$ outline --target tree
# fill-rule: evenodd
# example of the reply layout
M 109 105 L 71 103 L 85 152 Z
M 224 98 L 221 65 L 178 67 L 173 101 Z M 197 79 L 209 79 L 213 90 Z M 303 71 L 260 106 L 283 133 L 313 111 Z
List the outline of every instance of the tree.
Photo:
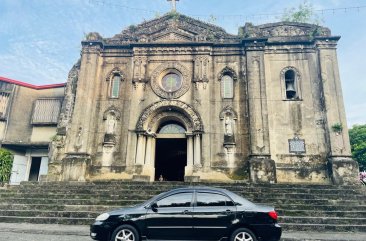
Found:
M 305 0 L 304 2 L 300 4 L 297 8 L 293 7 L 294 8 L 286 8 L 281 18 L 282 21 L 286 21 L 304 23 L 308 23 L 315 24 L 319 25 L 322 22 L 319 17 L 316 13 L 314 8 L 312 4 Z
M 351 147 L 352 155 L 354 159 L 358 162 L 361 170 L 366 170 L 366 124 L 362 125 L 354 125 L 350 130 L 349 128 L 349 132 Z
M 1 148 L 0 151 L 0 184 L 1 182 L 5 183 L 9 181 L 11 173 L 13 161 L 13 157 L 12 153 L 7 150 Z

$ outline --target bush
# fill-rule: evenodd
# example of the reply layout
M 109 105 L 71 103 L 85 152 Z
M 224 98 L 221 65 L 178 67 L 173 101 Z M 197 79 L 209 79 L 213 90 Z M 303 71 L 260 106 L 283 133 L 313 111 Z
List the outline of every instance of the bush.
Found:
M 5 183 L 6 183 L 9 181 L 11 173 L 13 161 L 13 156 L 11 152 L 7 150 L 1 148 L 0 151 L 0 182 Z

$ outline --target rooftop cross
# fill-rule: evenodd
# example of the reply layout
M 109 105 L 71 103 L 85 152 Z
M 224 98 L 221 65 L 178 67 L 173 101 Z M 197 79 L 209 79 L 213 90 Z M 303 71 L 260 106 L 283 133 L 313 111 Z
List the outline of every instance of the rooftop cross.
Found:
M 176 2 L 180 0 L 168 0 L 166 1 L 172 2 L 172 11 L 176 12 Z

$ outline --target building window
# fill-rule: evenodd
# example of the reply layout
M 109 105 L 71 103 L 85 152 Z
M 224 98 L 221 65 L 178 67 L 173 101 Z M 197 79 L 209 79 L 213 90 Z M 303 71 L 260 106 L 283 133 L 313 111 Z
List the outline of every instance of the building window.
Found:
M 118 98 L 119 96 L 120 84 L 121 80 L 121 76 L 119 75 L 114 75 L 112 79 L 111 85 L 111 89 L 110 96 L 112 98 Z
M 299 100 L 301 99 L 300 92 L 299 84 L 300 76 L 299 72 L 293 67 L 287 67 L 281 71 L 281 80 L 282 84 L 281 84 L 283 91 L 283 99 L 286 100 Z
M 159 131 L 159 134 L 182 134 L 186 133 L 186 130 L 181 126 L 177 124 L 166 124 L 168 125 L 164 125 Z
M 228 75 L 224 75 L 221 80 L 221 94 L 222 98 L 227 99 L 232 99 L 234 96 L 233 90 L 234 86 L 233 79 L 232 77 Z
M 13 92 L 14 85 L 6 82 L 0 81 L 0 119 L 5 119 L 7 115 L 8 110 L 9 102 L 11 96 L 12 90 Z
M 120 93 L 121 83 L 124 79 L 124 76 L 121 70 L 117 67 L 116 67 L 107 75 L 106 79 L 108 87 L 108 92 L 105 94 L 111 98 L 119 98 Z
M 62 99 L 58 98 L 42 98 L 36 100 L 34 106 L 32 118 L 32 124 L 37 125 L 57 125 L 60 112 L 61 109 Z
M 10 93 L 2 92 L 0 92 L 0 118 L 5 118 L 7 110 L 8 103 L 10 95 Z

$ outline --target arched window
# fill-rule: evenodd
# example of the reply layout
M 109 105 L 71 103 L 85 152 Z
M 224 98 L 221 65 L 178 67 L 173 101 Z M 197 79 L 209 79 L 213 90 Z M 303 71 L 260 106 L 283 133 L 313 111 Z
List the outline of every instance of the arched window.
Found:
M 177 124 L 166 124 L 168 125 L 164 125 L 159 131 L 159 134 L 184 134 L 186 131 L 183 127 Z
M 229 74 L 228 76 L 227 74 L 223 76 L 221 80 L 221 94 L 222 98 L 227 99 L 232 99 L 234 96 L 234 90 L 233 92 L 234 86 L 233 79 Z
M 110 95 L 111 98 L 118 98 L 119 96 L 120 84 L 121 80 L 121 76 L 117 74 L 115 75 L 114 75 L 111 82 Z
M 281 85 L 283 89 L 283 99 L 286 100 L 299 100 L 301 99 L 300 92 L 299 84 L 300 76 L 299 72 L 293 67 L 287 67 L 281 71 L 281 80 L 282 84 Z

